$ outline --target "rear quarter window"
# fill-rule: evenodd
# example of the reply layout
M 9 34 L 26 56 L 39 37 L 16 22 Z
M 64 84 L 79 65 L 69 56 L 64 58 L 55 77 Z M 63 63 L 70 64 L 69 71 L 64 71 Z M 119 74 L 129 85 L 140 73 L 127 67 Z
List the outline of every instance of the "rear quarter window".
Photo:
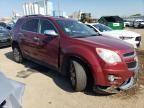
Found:
M 22 25 L 21 29 L 24 30 L 32 32 L 38 32 L 38 26 L 39 20 L 37 19 L 31 19 L 27 21 Z
M 12 30 L 14 30 L 21 26 L 22 22 L 23 24 L 23 19 L 18 19 Z

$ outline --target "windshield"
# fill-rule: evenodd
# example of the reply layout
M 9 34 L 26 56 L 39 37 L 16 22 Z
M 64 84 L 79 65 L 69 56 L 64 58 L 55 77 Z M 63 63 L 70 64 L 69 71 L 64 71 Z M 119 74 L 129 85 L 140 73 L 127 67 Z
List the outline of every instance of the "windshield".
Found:
M 108 31 L 112 31 L 112 29 L 107 26 L 106 26 L 102 24 L 97 24 L 92 26 L 96 27 L 100 32 Z
M 96 36 L 99 34 L 95 32 L 95 31 L 88 27 L 84 24 L 79 22 L 80 21 L 68 20 L 57 20 L 57 21 L 60 26 L 64 31 L 65 33 L 72 37 L 80 37 L 81 38 L 89 36 Z
M 112 16 L 108 17 L 103 17 L 109 22 L 123 22 L 123 19 L 118 16 Z

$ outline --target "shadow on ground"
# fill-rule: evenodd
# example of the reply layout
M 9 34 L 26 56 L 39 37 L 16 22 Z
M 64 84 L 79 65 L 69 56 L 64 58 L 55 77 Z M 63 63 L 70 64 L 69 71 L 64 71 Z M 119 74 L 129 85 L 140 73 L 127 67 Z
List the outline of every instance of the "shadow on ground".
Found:
M 57 86 L 64 90 L 68 92 L 71 92 L 72 94 L 73 91 L 70 85 L 69 80 L 65 77 L 61 75 L 57 72 L 53 70 L 47 68 L 43 66 L 37 64 L 33 62 L 26 60 L 25 60 L 23 64 L 25 67 L 25 69 L 21 71 L 17 72 L 17 77 L 22 78 L 26 78 L 35 73 L 41 73 L 53 79 L 53 80 Z M 140 74 L 140 79 L 138 83 L 138 86 L 130 90 L 123 92 L 120 93 L 115 95 L 104 95 L 103 93 L 103 95 L 93 92 L 90 90 L 83 92 L 86 94 L 92 96 L 104 96 L 119 97 L 123 99 L 127 99 L 131 97 L 135 97 L 139 92 L 139 87 L 140 89 L 139 85 L 143 84 L 144 80 L 144 72 L 142 72 L 142 68 Z M 140 61 L 141 67 L 144 63 L 144 51 L 139 51 L 138 53 Z M 9 52 L 4 55 L 9 59 L 13 61 L 13 59 L 12 52 Z
M 68 78 L 67 78 L 63 76 L 57 72 L 48 68 L 35 63 L 28 60 L 26 60 L 22 63 L 25 67 L 25 69 L 18 72 L 17 73 L 16 77 L 23 78 L 25 79 L 26 78 L 30 77 L 32 74 L 39 73 L 43 74 L 51 78 L 52 78 L 56 85 L 65 91 L 73 93 L 72 87 L 70 85 Z M 107 95 L 101 95 L 91 91 L 92 90 L 88 90 L 83 92 L 86 94 L 92 96 L 109 96 Z M 12 52 L 9 52 L 4 55 L 10 60 L 14 61 L 13 58 Z
M 25 67 L 25 69 L 21 71 L 17 72 L 17 76 L 15 77 L 23 78 L 27 78 L 31 75 L 35 73 L 41 73 L 53 79 L 53 80 L 58 86 L 59 87 L 64 90 L 68 92 L 72 92 L 72 89 L 69 83 L 68 79 L 67 79 L 63 76 L 53 70 L 50 69 L 43 66 L 37 64 L 28 60 L 26 60 L 22 63 Z M 5 54 L 6 57 L 11 60 L 14 61 L 13 59 L 12 52 L 9 52 Z

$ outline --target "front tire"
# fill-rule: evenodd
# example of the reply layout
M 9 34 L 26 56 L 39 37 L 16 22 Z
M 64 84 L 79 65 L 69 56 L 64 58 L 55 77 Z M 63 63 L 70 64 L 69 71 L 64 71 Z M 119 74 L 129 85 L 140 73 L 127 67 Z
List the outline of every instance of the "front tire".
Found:
M 19 48 L 18 47 L 14 47 L 13 50 L 13 55 L 14 61 L 18 63 L 22 63 L 23 61 L 23 57 L 21 52 Z
M 70 70 L 69 68 L 70 72 L 70 79 L 72 87 L 75 91 L 81 91 L 85 89 L 87 85 L 87 77 L 86 72 L 83 66 L 81 66 L 83 65 L 78 62 L 73 60 L 71 61 L 70 62 Z

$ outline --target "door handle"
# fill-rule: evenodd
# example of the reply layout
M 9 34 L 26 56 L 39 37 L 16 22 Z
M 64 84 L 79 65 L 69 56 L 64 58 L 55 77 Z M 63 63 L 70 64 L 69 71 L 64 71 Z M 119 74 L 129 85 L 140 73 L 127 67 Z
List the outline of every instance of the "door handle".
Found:
M 38 37 L 34 37 L 33 40 L 35 41 L 39 41 L 40 39 Z

